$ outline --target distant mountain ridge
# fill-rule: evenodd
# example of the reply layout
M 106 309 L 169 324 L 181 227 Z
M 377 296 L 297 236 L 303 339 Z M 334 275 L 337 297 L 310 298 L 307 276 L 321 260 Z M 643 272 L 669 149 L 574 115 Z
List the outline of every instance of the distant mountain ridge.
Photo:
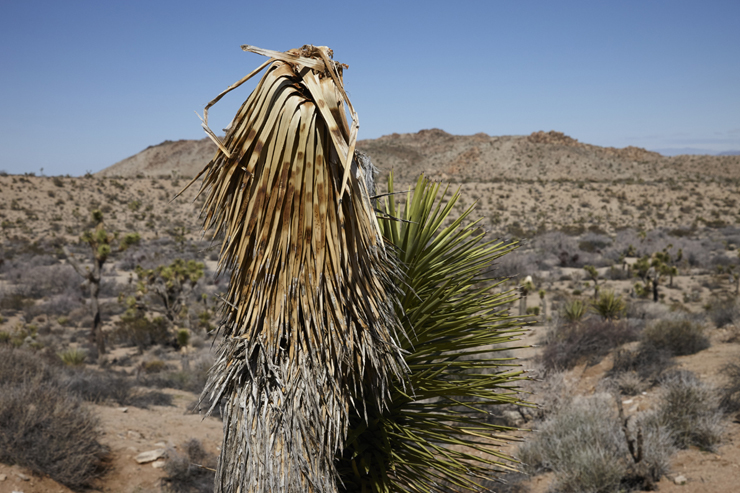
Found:
M 439 129 L 428 129 L 414 133 L 385 135 L 379 138 L 358 141 L 357 148 L 368 154 L 381 173 L 381 181 L 392 169 L 397 180 L 401 182 L 413 181 L 421 172 L 432 178 L 448 181 L 488 181 L 499 178 L 509 179 L 578 180 L 662 179 L 703 176 L 707 177 L 740 178 L 740 157 L 736 154 L 719 156 L 697 155 L 684 155 L 669 157 L 642 148 L 630 146 L 623 148 L 603 147 L 582 143 L 558 131 L 538 131 L 526 136 L 490 136 L 484 133 L 464 136 L 453 135 Z M 214 155 L 217 148 L 208 138 L 199 140 L 166 141 L 150 147 L 97 173 L 100 176 L 158 176 L 176 173 L 181 176 L 196 176 Z

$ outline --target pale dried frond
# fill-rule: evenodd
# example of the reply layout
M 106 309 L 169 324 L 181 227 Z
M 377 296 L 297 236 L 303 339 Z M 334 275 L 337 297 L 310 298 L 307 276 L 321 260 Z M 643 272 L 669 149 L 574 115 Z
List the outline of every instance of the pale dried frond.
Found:
M 265 73 L 234 118 L 223 141 L 207 128 L 207 109 L 224 94 L 257 73 L 250 74 L 216 98 L 204 111 L 204 127 L 220 148 L 199 176 L 204 176 L 201 193 L 205 192 L 204 225 L 215 236 L 224 233 L 219 267 L 231 272 L 230 286 L 224 305 L 223 342 L 204 395 L 210 394 L 213 403 L 225 398 L 224 439 L 216 477 L 216 491 L 273 492 L 335 491 L 337 487 L 333 458 L 343 447 L 351 408 L 364 415 L 366 402 L 374 408 L 384 408 L 390 392 L 390 379 L 405 379 L 406 368 L 397 338 L 402 329 L 394 308 L 395 293 L 391 279 L 394 266 L 385 248 L 369 197 L 363 167 L 354 154 L 358 121 L 341 84 L 342 65 L 332 61 L 329 48 L 308 46 L 283 53 L 242 47 L 272 57 Z M 353 116 L 351 128 L 345 117 L 345 103 Z

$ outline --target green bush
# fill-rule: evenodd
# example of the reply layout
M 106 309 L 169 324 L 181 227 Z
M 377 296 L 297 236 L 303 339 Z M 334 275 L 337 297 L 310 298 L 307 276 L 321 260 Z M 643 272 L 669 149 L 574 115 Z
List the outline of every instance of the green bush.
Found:
M 659 349 L 666 349 L 676 356 L 694 354 L 709 347 L 710 346 L 709 339 L 704 335 L 702 327 L 697 323 L 684 319 L 677 319 L 673 320 L 660 320 L 652 324 L 646 328 L 643 334 L 643 340 Z
M 563 310 L 563 317 L 569 322 L 574 323 L 579 321 L 585 316 L 586 312 L 586 306 L 584 302 L 580 300 L 576 299 L 575 300 L 571 300 L 566 303 Z
M 177 335 L 176 337 L 178 346 L 181 347 L 185 347 L 189 344 L 190 338 L 190 331 L 186 329 L 180 329 L 177 331 Z
M 87 353 L 83 350 L 78 348 L 70 348 L 66 350 L 58 353 L 58 355 L 64 364 L 70 366 L 77 366 L 82 365 L 85 361 L 87 357 Z
M 160 344 L 169 344 L 173 342 L 172 337 L 168 329 L 166 320 L 162 317 L 155 317 L 150 319 L 142 313 L 127 311 L 116 325 L 113 337 L 121 342 L 134 345 L 142 351 L 153 345 Z
M 626 306 L 620 295 L 616 297 L 613 291 L 604 291 L 599 294 L 598 300 L 592 302 L 592 309 L 601 316 L 604 320 L 611 320 L 618 319 L 625 312 Z

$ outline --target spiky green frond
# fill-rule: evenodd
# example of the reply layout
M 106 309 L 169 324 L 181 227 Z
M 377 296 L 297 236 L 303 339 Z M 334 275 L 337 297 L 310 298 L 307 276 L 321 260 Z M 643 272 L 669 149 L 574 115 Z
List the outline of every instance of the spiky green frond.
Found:
M 390 409 L 374 409 L 367 424 L 360 415 L 354 415 L 345 451 L 338 459 L 340 474 L 346 491 L 382 493 L 392 492 L 480 491 L 480 484 L 497 471 L 511 469 L 513 460 L 498 451 L 498 446 L 508 440 L 512 428 L 491 424 L 487 419 L 491 405 L 521 404 L 516 383 L 525 377 L 512 358 L 501 355 L 522 333 L 521 323 L 508 315 L 505 305 L 516 298 L 515 292 L 494 292 L 498 284 L 486 282 L 485 276 L 497 259 L 516 248 L 516 244 L 499 241 L 486 243 L 475 222 L 469 222 L 470 208 L 454 220 L 450 217 L 459 194 L 445 202 L 439 186 L 421 177 L 401 209 L 390 199 L 381 216 L 402 220 L 384 219 L 379 221 L 384 236 L 394 245 L 404 267 L 403 295 L 398 309 L 408 336 L 402 343 L 410 373 L 410 381 L 396 381 L 391 396 Z M 389 182 L 389 192 L 393 192 L 392 178 Z

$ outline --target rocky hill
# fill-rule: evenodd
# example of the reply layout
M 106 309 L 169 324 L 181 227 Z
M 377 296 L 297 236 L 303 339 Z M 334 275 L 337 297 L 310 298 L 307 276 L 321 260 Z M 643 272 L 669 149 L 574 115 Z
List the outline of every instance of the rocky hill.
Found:
M 383 176 L 392 170 L 399 181 L 405 182 L 412 181 L 422 172 L 431 177 L 455 182 L 486 182 L 502 178 L 508 179 L 587 180 L 643 179 L 648 180 L 679 178 L 740 178 L 740 156 L 687 155 L 668 157 L 633 146 L 623 148 L 603 147 L 582 143 L 560 132 L 535 132 L 527 136 L 492 136 L 482 133 L 466 136 L 453 135 L 439 129 L 431 129 L 409 134 L 391 134 L 379 138 L 359 141 L 357 148 L 369 154 Z M 173 171 L 182 176 L 195 176 L 214 155 L 216 147 L 208 138 L 198 140 L 167 141 L 144 150 L 99 172 L 98 176 L 118 176 L 125 177 L 170 175 Z

